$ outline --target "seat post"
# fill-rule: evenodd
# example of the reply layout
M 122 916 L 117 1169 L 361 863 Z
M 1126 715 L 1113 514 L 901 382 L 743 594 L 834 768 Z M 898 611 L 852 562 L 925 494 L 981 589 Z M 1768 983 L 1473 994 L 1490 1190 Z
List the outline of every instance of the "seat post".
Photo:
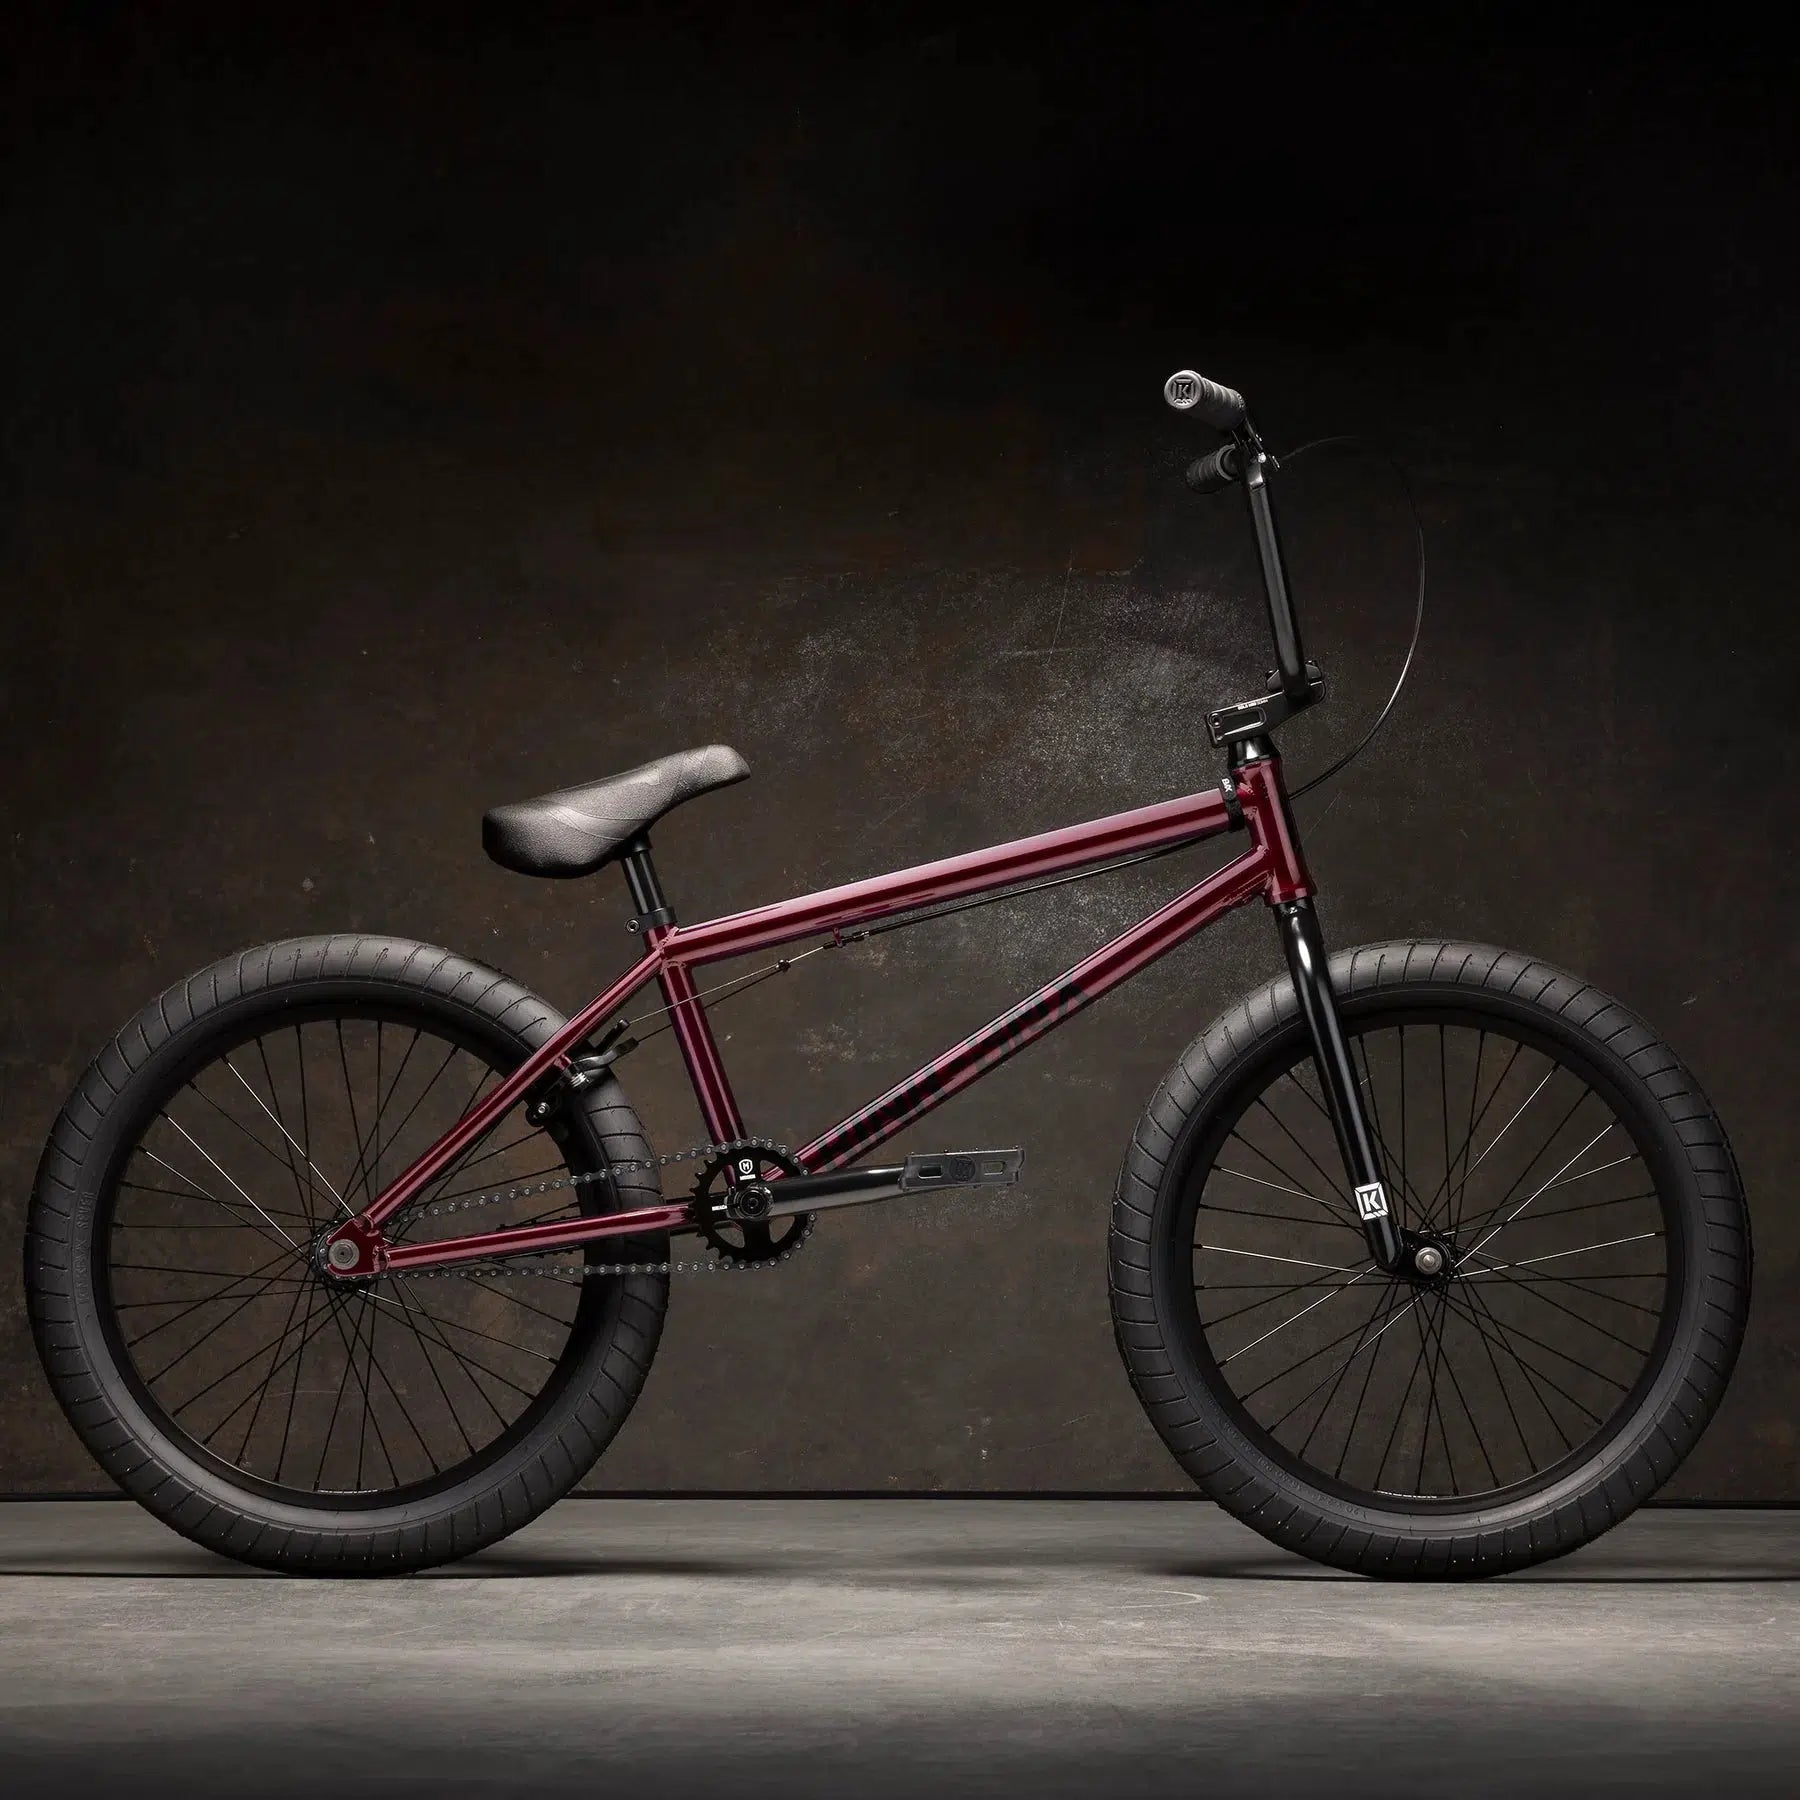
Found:
M 663 892 L 650 855 L 651 847 L 647 833 L 639 832 L 625 844 L 619 855 L 636 915 L 632 928 L 641 930 L 673 925 L 677 920 Z

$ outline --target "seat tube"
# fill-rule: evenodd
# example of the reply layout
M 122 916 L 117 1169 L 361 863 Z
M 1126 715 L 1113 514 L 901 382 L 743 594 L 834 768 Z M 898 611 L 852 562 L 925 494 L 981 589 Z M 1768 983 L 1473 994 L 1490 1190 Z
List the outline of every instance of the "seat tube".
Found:
M 1357 1213 L 1372 1257 L 1384 1271 L 1399 1267 L 1403 1246 L 1338 1008 L 1312 891 L 1281 773 L 1280 760 L 1266 740 L 1252 739 L 1233 746 L 1232 770 L 1253 831 L 1271 855 L 1272 877 L 1267 896 L 1278 923 L 1288 967 L 1308 1033 L 1327 1111 L 1345 1168 L 1349 1171 Z
M 687 965 L 671 960 L 662 962 L 657 978 L 708 1135 L 714 1143 L 735 1140 L 745 1135 L 741 1117 L 717 1044 Z M 643 931 L 647 945 L 654 953 L 671 935 L 677 918 L 662 889 L 653 864 L 649 837 L 640 832 L 624 846 L 620 859 L 636 914 L 631 927 Z
M 671 1025 L 685 1063 L 708 1134 L 713 1142 L 729 1142 L 745 1136 L 743 1122 L 710 1023 L 696 994 L 692 976 L 685 964 L 666 963 L 657 979 L 670 1011 Z

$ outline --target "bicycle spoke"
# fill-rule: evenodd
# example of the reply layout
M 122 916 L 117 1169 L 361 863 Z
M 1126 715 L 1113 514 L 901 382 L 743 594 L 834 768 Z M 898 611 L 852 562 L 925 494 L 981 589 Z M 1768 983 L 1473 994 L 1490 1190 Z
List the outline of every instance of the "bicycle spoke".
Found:
M 1433 1322 L 1433 1305 L 1429 1301 L 1419 1307 L 1416 1321 L 1422 1334 L 1430 1334 L 1433 1347 L 1427 1356 L 1426 1367 L 1427 1392 L 1426 1410 L 1420 1437 L 1418 1464 L 1414 1482 L 1414 1492 L 1424 1492 L 1424 1465 L 1429 1446 L 1430 1428 L 1435 1416 L 1444 1446 L 1452 1493 L 1459 1490 L 1438 1400 L 1437 1377 L 1442 1358 L 1442 1336 L 1431 1330 Z M 1436 1303 L 1441 1308 L 1442 1302 L 1440 1298 Z
M 311 1171 L 303 1180 L 293 1158 L 294 1141 L 288 1130 L 268 1055 L 266 1038 L 260 1033 L 254 1041 L 270 1100 L 274 1102 L 276 1123 L 290 1147 L 286 1158 L 295 1187 L 296 1198 L 305 1214 L 309 1237 L 316 1229 L 311 1191 Z
M 1377 1467 L 1371 1484 L 1378 1491 L 1402 1423 L 1406 1416 L 1407 1408 L 1419 1372 L 1424 1365 L 1426 1350 L 1426 1341 L 1422 1328 L 1419 1332 L 1420 1343 L 1418 1354 L 1412 1366 Z M 1404 1317 L 1416 1313 L 1417 1299 L 1398 1317 Z
M 339 1062 L 343 1078 L 345 1098 L 348 1106 L 351 1124 L 352 1141 L 356 1148 L 355 1161 L 344 1178 L 343 1187 L 346 1192 L 355 1191 L 356 1178 L 362 1171 L 362 1151 L 363 1135 L 356 1104 L 355 1085 L 351 1078 L 347 1053 L 343 1032 L 342 1018 L 333 1021 Z M 367 1199 L 366 1180 L 362 1187 Z
M 320 1288 L 317 1292 L 317 1302 L 309 1300 L 307 1318 L 302 1322 L 301 1334 L 287 1360 L 291 1360 L 294 1370 L 290 1388 L 288 1408 L 281 1441 L 276 1455 L 275 1478 L 278 1483 L 285 1468 L 306 1351 L 316 1331 L 315 1320 L 321 1307 L 328 1309 L 333 1300 L 330 1289 Z M 271 1370 L 270 1380 L 280 1368 Z
M 1515 1431 L 1528 1467 L 1533 1466 L 1534 1454 L 1515 1407 L 1510 1389 L 1505 1381 L 1491 1345 L 1485 1336 L 1477 1333 L 1477 1340 L 1481 1345 L 1498 1391 Z
M 196 1151 L 290 1247 L 295 1247 L 295 1241 L 204 1149 L 181 1124 L 165 1112 L 161 1117 L 192 1146 Z M 218 1204 L 228 1205 L 202 1188 L 201 1193 Z M 146 1150 L 144 1154 L 161 1163 L 161 1158 Z
M 229 1072 L 234 1076 L 250 1095 L 251 1099 L 258 1105 L 277 1127 L 289 1148 L 289 1153 L 283 1157 L 278 1155 L 277 1160 L 285 1160 L 288 1167 L 295 1181 L 297 1192 L 304 1194 L 304 1188 L 292 1159 L 291 1150 L 300 1148 L 288 1131 L 282 1119 L 265 1104 L 260 1097 L 231 1062 L 228 1055 L 221 1059 Z M 354 1216 L 353 1211 L 318 1169 L 307 1158 L 302 1150 L 302 1159 L 306 1161 L 310 1173 L 319 1180 L 347 1216 Z M 240 1126 L 251 1139 L 262 1147 L 268 1149 L 255 1134 Z M 310 1224 L 311 1212 L 309 1207 L 307 1211 Z M 271 1149 L 268 1154 L 277 1155 Z M 203 1098 L 208 1098 L 210 1103 L 210 1097 L 202 1095 Z
M 390 1135 L 390 1141 L 397 1142 L 426 1099 L 435 1088 L 439 1079 L 459 1053 L 459 1047 L 452 1043 L 448 1048 L 444 1057 L 400 1120 L 395 1124 Z M 415 1041 L 421 1033 L 415 1029 Z M 410 1045 L 406 1059 L 412 1054 Z M 397 1085 L 399 1070 L 395 1078 Z
M 1558 1065 L 1552 1064 L 1519 1107 L 1483 1150 L 1465 1169 L 1463 1179 L 1465 1185 L 1473 1173 L 1504 1138 L 1556 1072 Z M 1503 1086 L 1516 1058 L 1525 1046 L 1517 1043 L 1476 1121 L 1477 1127 L 1484 1120 L 1487 1111 Z M 1448 1187 L 1448 1172 L 1427 1203 L 1431 1213 L 1435 1217 L 1436 1203 Z
M 1443 1162 L 1446 1178 L 1445 1187 L 1449 1189 L 1453 1165 L 1449 1134 L 1450 1109 L 1444 1025 L 1440 1022 L 1437 1028 L 1441 1134 Z
M 1501 1486 L 1500 1478 L 1473 1410 L 1470 1406 L 1457 1374 L 1455 1360 L 1449 1353 L 1444 1337 L 1448 1305 L 1447 1300 L 1439 1309 L 1435 1328 L 1444 1347 L 1443 1366 L 1450 1382 L 1451 1390 L 1461 1407 L 1467 1420 L 1479 1454 L 1488 1472 L 1490 1487 Z
M 1328 1352 L 1366 1328 L 1366 1322 L 1350 1327 L 1244 1392 L 1239 1398 L 1247 1402 L 1277 1382 L 1285 1379 L 1307 1363 Z M 1371 1344 L 1377 1341 L 1390 1325 L 1412 1311 L 1413 1307 L 1409 1306 L 1366 1342 Z
M 515 1292 L 511 1292 L 504 1288 L 495 1288 L 475 1276 L 466 1276 L 461 1278 L 470 1286 L 509 1300 L 514 1306 L 551 1322 L 562 1329 L 567 1329 L 568 1321 L 558 1315 L 531 1303 Z
M 421 1360 L 428 1371 L 463 1442 L 468 1455 L 474 1456 L 476 1447 L 461 1419 L 461 1415 L 443 1382 L 435 1361 L 430 1354 L 430 1347 L 416 1324 L 412 1324 Z M 414 1310 L 406 1291 L 406 1283 L 402 1281 L 396 1285 L 403 1308 L 410 1314 Z
M 1285 1330 L 1356 1283 L 1366 1274 L 1374 1271 L 1372 1262 L 1350 1282 L 1335 1284 L 1323 1294 L 1310 1302 L 1297 1313 L 1265 1331 L 1221 1360 L 1219 1366 L 1222 1368 L 1278 1333 Z
M 426 1459 L 431 1465 L 433 1474 L 437 1475 L 443 1472 L 431 1448 L 406 1405 L 403 1395 L 387 1372 L 386 1367 L 374 1353 L 375 1324 L 370 1329 L 370 1359 L 372 1372 L 380 1377 L 398 1411 L 412 1433 Z M 381 1314 L 377 1316 L 391 1318 L 391 1314 Z
M 241 1225 L 253 1230 L 261 1230 L 239 1210 L 235 1202 L 222 1200 L 209 1190 L 198 1184 L 155 1152 L 140 1143 L 135 1152 L 153 1162 L 184 1185 L 183 1190 L 152 1190 L 182 1198 L 204 1200 L 220 1208 Z M 279 1234 L 280 1228 L 261 1207 L 256 1209 Z M 122 1187 L 137 1186 L 142 1184 L 122 1183 Z M 297 1216 L 275 1209 L 282 1216 Z M 288 1237 L 287 1242 L 292 1246 L 293 1240 Z
M 257 1268 L 233 1277 L 220 1288 L 191 1301 L 183 1311 L 125 1340 L 125 1347 L 131 1349 L 181 1321 L 202 1307 L 222 1300 L 239 1298 L 231 1291 L 244 1281 L 254 1280 L 287 1260 L 283 1255 L 277 1255 Z M 296 1277 L 288 1281 L 276 1280 L 282 1285 L 291 1285 L 298 1289 L 308 1285 L 302 1278 Z M 112 1265 L 128 1268 L 134 1265 Z
M 1548 1189 L 1551 1183 L 1546 1182 L 1527 1196 L 1501 1224 L 1495 1227 L 1479 1240 L 1473 1249 L 1478 1250 L 1509 1225 L 1529 1207 L 1536 1198 Z M 1556 1171 L 1559 1176 L 1581 1158 L 1594 1145 L 1616 1128 L 1617 1120 L 1609 1120 L 1608 1124 Z M 1501 1202 L 1499 1207 L 1504 1207 L 1511 1196 L 1523 1182 L 1523 1174 L 1517 1179 Z M 1565 1125 L 1582 1101 L 1589 1097 L 1585 1091 L 1562 1121 Z M 1535 1165 L 1537 1158 L 1535 1154 L 1530 1163 L 1526 1164 L 1527 1170 Z M 1549 1141 L 1554 1141 L 1554 1133 L 1552 1138 L 1546 1141 L 1546 1148 Z M 1465 1256 L 1473 1252 L 1465 1252 Z M 1541 1148 L 1538 1154 L 1543 1154 Z
M 1273 1156 L 1234 1129 L 1229 1135 L 1228 1141 L 1234 1140 L 1275 1169 L 1288 1185 L 1284 1191 L 1313 1201 L 1334 1215 L 1345 1216 L 1341 1208 L 1299 1184 L 1297 1178 Z M 1254 1181 L 1254 1177 L 1243 1176 Z
M 1376 1347 L 1365 1365 L 1357 1401 L 1346 1427 L 1344 1440 L 1333 1474 L 1333 1480 L 1341 1478 L 1345 1461 L 1355 1440 L 1356 1423 L 1360 1420 L 1381 1354 L 1380 1341 L 1396 1315 L 1394 1309 L 1398 1304 L 1402 1290 L 1396 1281 L 1392 1286 L 1392 1300 L 1383 1319 L 1382 1327 L 1365 1343 L 1359 1343 L 1346 1360 L 1346 1368 L 1369 1344 Z
M 1462 1177 L 1455 1183 L 1449 1206 L 1450 1231 L 1453 1236 L 1461 1230 L 1462 1211 L 1467 1192 L 1468 1178 L 1467 1158 L 1477 1121 L 1476 1110 L 1488 1034 L 1484 1028 L 1479 1032 L 1475 1063 L 1470 1082 L 1467 1118 L 1462 1142 L 1454 1158 L 1446 1157 L 1446 1189 L 1450 1187 L 1449 1177 L 1459 1160 L 1464 1164 Z M 1448 1108 L 1446 1104 L 1446 1122 L 1448 1117 Z
M 1604 1422 L 1598 1414 L 1560 1385 L 1553 1376 L 1540 1365 L 1521 1355 L 1512 1345 L 1511 1338 L 1517 1337 L 1539 1349 L 1545 1349 L 1589 1373 L 1599 1373 L 1589 1366 L 1555 1349 L 1516 1325 L 1506 1326 L 1501 1323 L 1484 1300 L 1477 1296 L 1479 1307 L 1496 1334 L 1501 1347 L 1524 1368 L 1529 1370 L 1597 1427 Z M 1476 1306 L 1470 1306 L 1466 1316 L 1474 1323 L 1476 1316 Z M 1624 1384 L 1610 1382 L 1621 1391 L 1625 1391 Z
M 247 1454 L 249 1442 L 260 1419 L 275 1365 L 285 1344 L 301 1302 L 311 1290 L 297 1285 L 291 1297 L 281 1332 L 270 1348 L 271 1356 L 271 1367 L 257 1391 L 257 1401 L 248 1421 L 234 1460 L 239 1467 L 243 1466 Z
M 1235 1255 L 1329 1270 L 1341 1273 L 1356 1273 L 1352 1266 L 1326 1264 L 1301 1258 L 1289 1257 L 1201 1243 L 1198 1248 L 1203 1251 Z
M 1542 1292 L 1542 1284 L 1518 1283 L 1520 1294 L 1537 1300 L 1610 1340 L 1638 1357 L 1647 1354 L 1649 1346 L 1631 1341 L 1599 1324 L 1582 1312 L 1565 1304 Z
M 524 1387 L 480 1360 L 471 1353 L 458 1350 L 440 1337 L 439 1341 L 447 1351 L 461 1363 L 480 1370 L 521 1396 L 528 1402 L 536 1397 L 535 1391 Z M 429 1322 L 440 1330 L 446 1326 L 454 1326 L 457 1322 L 429 1313 L 420 1301 L 419 1310 Z
M 301 1334 L 292 1350 L 283 1355 L 277 1345 L 277 1358 L 264 1378 L 265 1387 L 291 1361 L 303 1358 L 305 1348 L 326 1322 L 324 1311 L 332 1297 L 325 1289 L 314 1288 L 308 1300 L 307 1312 L 301 1323 Z M 210 1443 L 211 1439 L 219 1435 L 262 1388 L 256 1386 L 243 1396 L 215 1425 L 203 1442 Z M 270 1346 L 263 1345 L 239 1366 L 246 1367 Z M 227 1372 L 226 1379 L 237 1370 Z M 298 1376 L 296 1371 L 296 1394 Z
M 351 1359 L 347 1355 L 328 1417 L 325 1433 L 320 1445 L 319 1454 L 310 1485 L 316 1492 L 323 1488 L 324 1469 L 329 1459 L 332 1440 L 335 1433 L 351 1371 Z M 334 1327 L 342 1332 L 339 1311 L 344 1303 L 340 1296 L 334 1293 L 328 1299 L 328 1314 Z
M 360 1166 L 368 1152 L 373 1149 L 373 1161 L 367 1165 L 367 1178 L 363 1188 L 365 1199 L 372 1199 L 380 1190 L 379 1171 L 382 1124 L 422 1032 L 416 1027 L 399 1062 L 384 1089 L 382 1073 L 383 1023 L 377 1019 L 374 1086 L 376 1099 L 368 1134 L 359 1142 L 357 1154 Z M 396 1141 L 420 1103 L 417 1099 L 390 1135 L 389 1143 Z
M 1492 1315 L 1485 1306 L 1478 1308 L 1470 1302 L 1480 1297 L 1459 1295 L 1458 1300 L 1463 1309 L 1465 1320 L 1491 1350 L 1496 1345 L 1507 1355 L 1520 1374 L 1546 1420 L 1561 1443 L 1563 1454 L 1574 1449 L 1574 1442 L 1544 1397 L 1543 1384 L 1560 1394 L 1561 1390 L 1551 1378 L 1539 1374 L 1530 1363 L 1515 1352 L 1496 1328 L 1490 1332 L 1480 1315 L 1485 1314 L 1489 1323 L 1493 1323 Z
M 1658 1197 L 1653 1190 L 1602 1200 L 1580 1203 L 1573 1206 L 1543 1211 L 1533 1211 L 1534 1222 L 1540 1222 L 1577 1215 L 1584 1212 L 1603 1209 L 1628 1204 L 1640 1204 L 1647 1201 L 1655 1201 Z
M 1318 1173 L 1328 1190 L 1335 1192 L 1342 1188 L 1342 1182 L 1319 1163 L 1317 1159 L 1286 1123 L 1259 1095 L 1254 1104 L 1271 1118 L 1294 1146 Z M 1301 1086 L 1289 1071 L 1288 1078 L 1296 1087 Z M 1338 1211 L 1343 1212 L 1345 1208 L 1337 1207 Z M 1334 1203 L 1321 1201 L 1325 1204 Z
M 1495 1268 L 1479 1269 L 1462 1278 L 1465 1285 L 1482 1284 L 1492 1278 L 1524 1285 L 1549 1284 L 1571 1287 L 1591 1297 L 1660 1319 L 1662 1310 L 1626 1299 L 1605 1289 L 1589 1285 L 1598 1282 L 1662 1281 L 1666 1278 L 1663 1272 L 1647 1274 L 1592 1274 L 1577 1278 L 1534 1270 L 1528 1274 L 1514 1273 L 1518 1265 L 1502 1265 Z
M 379 1309 L 366 1307 L 354 1317 L 350 1332 L 346 1333 L 343 1322 L 344 1307 L 339 1307 L 334 1316 L 334 1325 L 345 1351 L 347 1370 L 355 1375 L 362 1400 L 356 1443 L 356 1463 L 352 1487 L 359 1492 L 364 1488 L 364 1473 L 368 1434 L 373 1421 L 378 1447 L 388 1465 L 390 1483 L 397 1483 L 399 1478 L 387 1450 L 378 1422 L 374 1420 L 366 1367 L 357 1368 L 357 1348 L 361 1344 L 365 1323 L 372 1338 Z
M 172 1416 L 178 1417 L 204 1397 L 245 1368 L 266 1350 L 267 1345 L 261 1345 L 249 1356 L 225 1371 L 188 1398 L 170 1409 Z
M 1334 1371 L 1330 1371 L 1268 1427 L 1272 1436 L 1308 1400 L 1330 1382 L 1331 1388 L 1297 1454 L 1304 1456 L 1344 1381 L 1355 1358 L 1372 1339 L 1369 1334 L 1378 1317 L 1385 1320 L 1392 1312 L 1397 1284 L 1390 1276 L 1381 1290 L 1368 1290 L 1375 1293 L 1375 1303 L 1361 1329 L 1357 1344 Z
M 1485 1266 L 1476 1270 L 1468 1279 L 1476 1279 L 1515 1268 L 1524 1267 L 1630 1243 L 1659 1239 L 1665 1234 L 1658 1230 L 1610 1239 L 1593 1244 L 1516 1260 L 1508 1263 L 1494 1263 L 1484 1257 Z M 1481 1253 L 1477 1249 L 1467 1253 L 1471 1256 Z M 1602 1277 L 1590 1276 L 1586 1279 L 1598 1279 Z M 1625 1276 L 1629 1279 L 1641 1277 Z
M 500 1345 L 517 1353 L 547 1364 L 554 1364 L 556 1359 L 519 1343 L 516 1339 L 497 1335 L 466 1324 L 459 1320 L 438 1316 L 434 1321 L 442 1327 L 458 1331 Z

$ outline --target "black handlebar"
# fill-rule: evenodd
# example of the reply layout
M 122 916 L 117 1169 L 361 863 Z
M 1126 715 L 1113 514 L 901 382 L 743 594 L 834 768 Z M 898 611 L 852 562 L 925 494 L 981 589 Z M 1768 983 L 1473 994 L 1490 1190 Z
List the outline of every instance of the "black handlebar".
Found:
M 1169 378 L 1164 389 L 1166 402 L 1176 410 L 1191 411 L 1220 432 L 1233 432 L 1243 426 L 1247 418 L 1247 409 L 1242 395 L 1191 370 L 1182 370 Z
M 1269 623 L 1278 665 L 1269 682 L 1274 702 L 1250 702 L 1211 716 L 1215 742 L 1263 728 L 1314 702 L 1322 691 L 1322 679 L 1306 659 L 1297 612 L 1287 586 L 1283 557 L 1270 503 L 1265 471 L 1275 465 L 1266 457 L 1241 395 L 1190 370 L 1181 370 L 1166 381 L 1163 395 L 1171 408 L 1193 412 L 1220 431 L 1230 433 L 1230 441 L 1186 469 L 1186 484 L 1198 494 L 1210 494 L 1241 481 L 1245 488 L 1263 578 Z
M 1240 479 L 1241 465 L 1237 444 L 1233 442 L 1222 446 L 1206 457 L 1197 460 L 1189 466 L 1185 473 L 1186 484 L 1196 493 L 1204 495 L 1219 491 Z

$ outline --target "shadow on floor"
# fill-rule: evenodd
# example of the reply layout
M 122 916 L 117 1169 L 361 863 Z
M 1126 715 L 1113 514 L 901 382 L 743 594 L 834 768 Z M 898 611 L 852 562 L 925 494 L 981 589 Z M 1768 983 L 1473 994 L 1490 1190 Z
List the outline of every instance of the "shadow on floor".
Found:
M 1274 1551 L 1264 1555 L 1169 1557 L 1165 1546 L 1120 1551 L 997 1544 L 986 1547 L 939 1547 L 858 1554 L 825 1546 L 776 1554 L 612 1555 L 574 1550 L 501 1547 L 409 1578 L 425 1580 L 494 1581 L 649 1579 L 681 1583 L 795 1578 L 866 1588 L 1009 1589 L 1055 1574 L 1105 1572 L 1155 1581 L 1358 1583 L 1366 1578 Z M 1696 1543 L 1661 1562 L 1639 1558 L 1615 1563 L 1581 1553 L 1500 1579 L 1577 1586 L 1764 1584 L 1800 1582 L 1800 1559 L 1745 1557 L 1741 1550 Z M 0 1578 L 163 1580 L 297 1579 L 235 1563 L 196 1546 L 173 1539 L 166 1549 L 14 1551 L 0 1557 Z

